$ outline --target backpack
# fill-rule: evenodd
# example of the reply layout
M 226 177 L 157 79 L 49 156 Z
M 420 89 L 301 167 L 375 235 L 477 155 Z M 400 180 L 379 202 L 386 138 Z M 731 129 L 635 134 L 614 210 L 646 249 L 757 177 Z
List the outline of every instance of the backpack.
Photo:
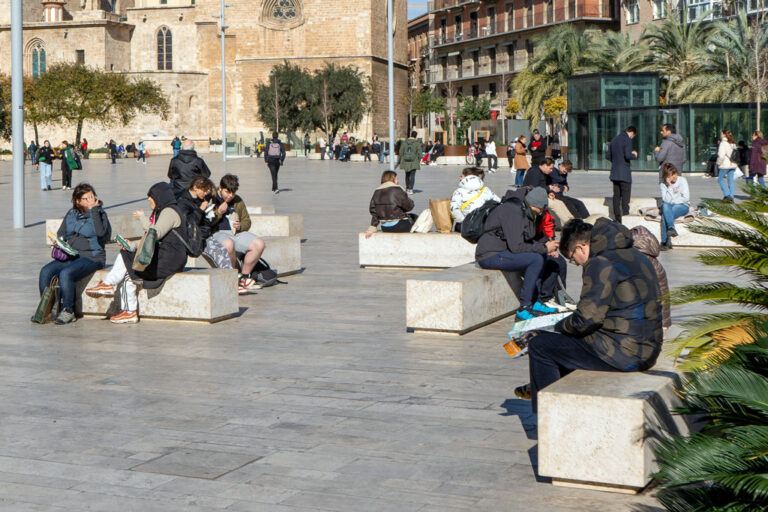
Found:
M 280 158 L 282 153 L 281 154 L 281 150 L 280 143 L 278 142 L 273 141 L 269 143 L 267 155 L 270 157 L 275 158 Z
M 176 210 L 182 219 L 182 225 L 185 235 L 182 235 L 176 227 L 172 230 L 182 243 L 185 248 L 188 255 L 196 258 L 202 255 L 206 247 L 206 238 L 205 234 L 192 215 L 182 215 L 180 211 Z
M 736 146 L 733 146 L 733 149 L 730 156 L 730 161 L 738 165 L 740 161 L 741 153 L 740 149 Z
M 500 203 L 494 200 L 488 200 L 480 207 L 467 214 L 464 219 L 461 226 L 461 235 L 464 239 L 473 244 L 477 243 L 482 235 L 486 233 L 485 222 L 490 214 Z
M 406 162 L 410 162 L 418 160 L 420 158 L 420 154 L 417 153 L 415 146 L 411 141 L 406 141 L 403 145 L 403 152 L 402 160 Z
M 262 258 L 260 258 L 250 276 L 253 279 L 263 288 L 272 286 L 279 283 L 282 284 L 286 284 L 285 282 L 279 280 L 277 272 L 271 268 L 267 261 Z

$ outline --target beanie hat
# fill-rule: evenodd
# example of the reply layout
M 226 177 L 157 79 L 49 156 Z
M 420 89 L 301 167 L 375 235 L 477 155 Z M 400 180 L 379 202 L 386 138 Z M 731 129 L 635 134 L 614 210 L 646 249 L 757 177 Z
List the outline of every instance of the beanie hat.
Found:
M 529 191 L 526 196 L 526 201 L 529 206 L 538 208 L 542 210 L 548 206 L 548 196 L 546 191 L 542 187 L 537 187 Z

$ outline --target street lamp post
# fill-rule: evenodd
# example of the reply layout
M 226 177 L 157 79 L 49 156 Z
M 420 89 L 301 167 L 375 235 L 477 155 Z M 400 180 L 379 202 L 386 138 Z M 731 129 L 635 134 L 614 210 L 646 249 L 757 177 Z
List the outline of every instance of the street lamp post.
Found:
M 390 170 L 395 171 L 395 141 L 394 96 L 394 73 L 393 28 L 393 8 L 394 0 L 388 0 L 387 13 L 387 31 L 388 53 L 388 103 L 389 125 L 390 163 Z
M 226 114 L 226 52 L 225 31 L 228 27 L 225 23 L 225 9 L 232 4 L 226 4 L 224 0 L 220 1 L 220 14 L 212 17 L 220 19 L 221 53 L 221 92 L 222 98 L 221 102 L 222 118 L 222 158 L 224 165 L 224 169 L 226 172 L 227 150 L 227 137 Z
M 23 75 L 23 56 L 22 52 L 23 36 L 23 21 L 22 0 L 12 0 L 11 9 L 11 35 L 12 57 L 12 96 L 11 100 L 12 116 L 13 189 L 13 228 L 18 229 L 24 228 L 25 220 L 24 173 L 25 156 L 24 151 Z

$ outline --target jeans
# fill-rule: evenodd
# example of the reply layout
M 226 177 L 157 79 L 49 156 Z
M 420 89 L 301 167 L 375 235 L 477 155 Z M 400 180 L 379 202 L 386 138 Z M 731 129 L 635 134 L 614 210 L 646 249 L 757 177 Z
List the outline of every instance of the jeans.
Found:
M 497 156 L 493 155 L 487 155 L 488 161 L 488 169 L 490 170 L 499 168 L 498 167 L 498 160 Z
M 40 178 L 41 189 L 46 190 L 51 187 L 52 180 L 51 182 L 52 167 L 50 163 L 39 162 L 39 166 Z
M 531 382 L 532 404 L 533 412 L 537 413 L 537 392 L 558 380 L 572 371 L 578 369 L 597 371 L 619 371 L 596 356 L 582 339 L 571 337 L 557 333 L 542 332 L 529 341 L 529 371 Z
M 327 147 L 322 147 L 320 148 L 321 150 L 320 152 L 321 156 L 321 160 L 325 160 L 326 150 L 327 152 Z
M 111 156 L 111 162 L 112 164 L 116 164 L 117 153 L 111 153 L 110 158 Z
M 268 162 L 268 168 L 269 168 L 272 180 L 272 190 L 273 192 L 278 190 L 278 172 L 280 168 L 281 164 L 278 162 Z
M 54 260 L 42 267 L 39 274 L 39 290 L 41 295 L 46 287 L 50 284 L 52 278 L 58 275 L 62 301 L 62 307 L 70 312 L 74 312 L 76 293 L 76 282 L 103 268 L 104 264 L 98 261 L 84 257 L 79 257 L 75 259 L 63 262 L 62 261 Z
M 179 149 L 173 149 L 173 156 L 174 158 L 178 155 L 179 151 Z
M 417 171 L 413 170 L 411 171 L 407 171 L 406 174 L 406 189 L 411 191 L 414 189 L 416 172 Z
M 763 175 L 756 175 L 757 180 L 760 186 L 764 188 L 765 188 L 765 176 Z
M 718 169 L 718 182 L 723 193 L 724 198 L 729 198 L 734 199 L 735 190 L 734 185 L 734 179 L 735 169 Z M 725 181 L 727 175 L 727 186 Z
M 558 275 L 562 280 L 564 284 L 566 282 L 567 274 L 567 264 L 566 259 L 559 254 L 556 258 L 546 255 L 541 275 L 541 279 L 539 301 L 546 302 L 555 298 L 558 290 Z
M 520 303 L 521 309 L 530 308 L 538 294 L 540 286 L 540 280 L 545 261 L 545 256 L 535 253 L 512 253 L 507 250 L 479 261 L 478 264 L 481 268 L 488 269 L 492 269 L 515 272 L 523 272 L 523 282 L 520 294 Z
M 526 173 L 526 169 L 518 169 L 516 170 L 515 181 L 515 185 L 516 187 L 520 187 L 523 185 L 525 173 Z
M 621 223 L 623 215 L 629 215 L 629 205 L 631 197 L 631 183 L 623 182 L 613 181 L 613 208 L 614 220 L 619 223 Z
M 666 243 L 668 239 L 667 230 L 674 228 L 674 220 L 685 215 L 689 212 L 689 206 L 684 204 L 663 203 L 661 206 L 661 240 L 662 244 Z
M 146 159 L 145 152 L 142 150 L 139 151 L 139 157 L 138 155 L 137 162 L 142 159 L 146 164 Z

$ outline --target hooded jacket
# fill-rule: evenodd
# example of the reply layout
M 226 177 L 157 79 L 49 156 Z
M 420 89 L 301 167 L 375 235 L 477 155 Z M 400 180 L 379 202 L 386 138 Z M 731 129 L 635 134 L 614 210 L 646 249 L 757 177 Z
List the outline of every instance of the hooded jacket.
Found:
M 749 171 L 751 175 L 755 175 L 766 176 L 766 161 L 763 157 L 762 152 L 763 148 L 768 145 L 768 141 L 762 138 L 757 138 L 752 141 L 752 146 L 750 150 Z
M 493 193 L 484 183 L 480 177 L 475 175 L 470 175 L 465 177 L 459 182 L 459 186 L 453 193 L 450 205 L 451 214 L 455 222 L 462 222 L 467 214 L 483 205 L 486 201 L 491 200 L 500 202 L 500 198 Z M 462 206 L 469 201 L 469 203 L 463 209 Z
M 385 182 L 375 190 L 370 202 L 369 209 L 372 216 L 371 221 L 371 231 L 375 231 L 379 223 L 390 221 L 401 220 L 407 218 L 407 212 L 411 211 L 414 207 L 414 203 L 402 188 L 393 182 Z
M 686 151 L 683 137 L 679 134 L 673 133 L 664 137 L 661 143 L 659 150 L 654 153 L 655 158 L 658 164 L 662 166 L 666 163 L 671 163 L 681 174 L 683 171 L 683 166 L 687 161 Z
M 78 251 L 80 257 L 88 258 L 100 262 L 103 266 L 106 262 L 105 244 L 111 237 L 111 226 L 106 212 L 100 204 L 83 213 L 74 208 L 67 212 L 57 232 L 57 236 L 66 242 Z
M 660 252 L 660 245 L 658 240 L 645 226 L 637 226 L 631 229 L 631 233 L 633 238 L 633 246 L 648 257 L 655 269 L 658 280 L 662 301 L 662 325 L 664 328 L 671 326 L 671 316 L 670 305 L 668 296 L 669 292 L 668 279 L 664 268 L 658 260 Z
M 528 189 L 520 188 L 521 189 L 507 191 L 500 204 L 491 211 L 485 223 L 485 232 L 478 241 L 475 256 L 477 262 L 507 250 L 515 254 L 524 253 L 535 253 L 543 255 L 547 255 L 546 240 L 538 232 L 538 219 L 525 200 Z
M 583 267 L 583 286 L 577 309 L 573 314 L 557 324 L 555 330 L 570 337 L 581 338 L 595 355 L 619 371 L 643 371 L 653 366 L 660 352 L 663 339 L 661 301 L 658 281 L 655 270 L 649 258 L 633 247 L 633 238 L 627 228 L 606 218 L 600 218 L 595 223 L 591 234 L 590 255 Z
M 196 151 L 189 149 L 184 149 L 179 151 L 178 155 L 171 159 L 168 172 L 168 177 L 174 189 L 174 193 L 179 196 L 190 187 L 193 180 L 198 177 L 210 178 L 211 172 L 204 160 L 197 155 Z

